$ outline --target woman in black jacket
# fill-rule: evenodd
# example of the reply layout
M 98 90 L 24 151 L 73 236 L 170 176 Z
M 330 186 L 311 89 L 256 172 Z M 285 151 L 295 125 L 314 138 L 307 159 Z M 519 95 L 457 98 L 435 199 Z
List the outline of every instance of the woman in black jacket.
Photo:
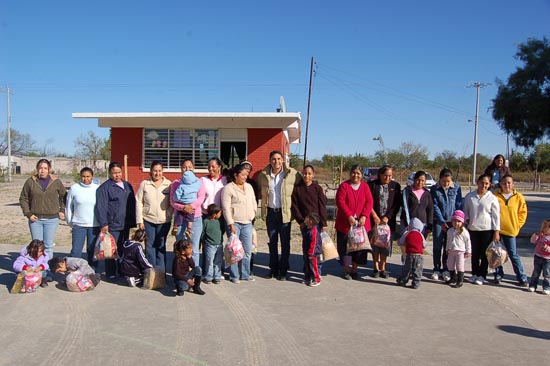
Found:
M 396 226 L 396 220 L 401 204 L 401 187 L 399 183 L 393 180 L 392 166 L 386 165 L 380 168 L 377 179 L 368 182 L 373 198 L 373 209 L 370 216 L 372 230 L 375 231 L 378 224 L 387 224 L 390 228 L 391 232 L 395 234 Z M 372 244 L 372 250 L 374 265 L 373 277 L 378 277 L 387 278 L 385 271 L 387 258 L 391 252 L 391 245 L 387 248 L 383 248 Z

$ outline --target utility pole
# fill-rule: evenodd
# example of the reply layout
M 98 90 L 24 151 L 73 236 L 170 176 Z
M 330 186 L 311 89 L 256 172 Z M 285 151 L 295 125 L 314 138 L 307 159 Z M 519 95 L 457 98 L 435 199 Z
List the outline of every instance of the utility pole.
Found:
M 475 186 L 477 177 L 476 178 L 477 158 L 477 146 L 478 124 L 479 102 L 480 88 L 490 85 L 489 83 L 473 82 L 468 87 L 476 87 L 476 99 L 475 122 L 474 135 L 473 158 L 472 184 Z
M 314 57 L 312 57 L 311 60 L 310 70 L 309 87 L 308 99 L 307 114 L 306 123 L 305 140 L 303 165 L 305 166 L 307 161 L 307 154 L 308 134 L 308 130 L 310 114 L 310 104 L 312 88 L 313 66 L 314 68 Z
M 7 139 L 7 143 L 8 161 L 7 165 L 8 177 L 8 182 L 12 182 L 12 178 L 11 147 L 11 126 L 10 103 L 10 96 L 12 93 L 8 85 L 6 85 L 7 103 L 7 134 L 6 132 Z

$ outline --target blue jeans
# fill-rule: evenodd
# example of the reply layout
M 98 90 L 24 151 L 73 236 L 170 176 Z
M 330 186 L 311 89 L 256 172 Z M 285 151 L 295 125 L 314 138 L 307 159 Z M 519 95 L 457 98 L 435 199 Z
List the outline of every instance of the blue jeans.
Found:
M 203 217 L 199 216 L 194 219 L 192 227 L 192 235 L 191 239 L 193 248 L 193 252 L 192 257 L 195 264 L 198 265 L 200 264 L 199 260 L 200 256 L 199 245 L 200 247 L 200 240 L 202 233 L 202 218 Z M 187 226 L 188 221 L 184 220 L 182 225 L 178 227 L 178 231 L 176 236 L 176 240 L 180 240 L 185 238 L 185 233 Z
M 144 220 L 144 226 L 147 237 L 145 250 L 146 258 L 154 267 L 159 268 L 165 271 L 166 267 L 166 241 L 170 228 L 171 224 L 170 222 L 159 224 L 154 224 Z
M 278 275 L 285 276 L 289 268 L 290 246 L 291 222 L 283 223 L 282 220 L 282 213 L 280 209 L 277 211 L 268 208 L 266 220 L 267 231 L 269 240 L 268 244 L 270 257 L 269 266 L 273 274 Z M 278 240 L 279 236 L 281 241 L 281 256 L 279 259 L 278 248 Z
M 501 240 L 506 248 L 509 257 L 518 282 L 527 282 L 527 277 L 524 273 L 524 270 L 522 265 L 521 260 L 517 252 L 516 242 L 516 238 L 514 237 L 503 235 L 501 233 Z M 495 274 L 504 277 L 504 273 L 502 265 L 496 269 Z
M 446 250 L 447 236 L 447 232 L 443 232 L 442 225 L 434 223 L 432 235 L 433 235 L 433 271 L 439 271 L 437 272 L 447 271 L 447 255 Z
M 207 244 L 203 244 L 203 254 L 205 262 L 205 280 L 210 281 L 214 278 L 220 280 L 222 275 L 223 257 L 223 244 L 217 245 Z
M 238 223 L 234 223 L 236 234 L 242 243 L 245 252 L 244 257 L 241 262 L 241 279 L 248 280 L 251 275 L 250 268 L 250 264 L 252 245 L 252 223 L 244 224 Z M 230 277 L 232 279 L 239 279 L 239 262 L 233 264 L 229 267 Z M 230 232 L 228 228 L 228 235 Z
M 550 290 L 550 259 L 546 259 L 535 255 L 534 258 L 534 267 L 532 275 L 530 280 L 529 287 L 536 289 L 538 284 L 539 279 L 542 272 L 543 278 L 543 290 Z
M 45 253 L 48 255 L 49 259 L 53 258 L 53 246 L 56 232 L 59 222 L 59 218 L 52 218 L 50 219 L 40 219 L 34 222 L 29 221 L 29 226 L 32 240 L 38 239 L 44 242 L 45 249 Z
M 87 259 L 90 266 L 97 268 L 98 262 L 93 260 L 95 245 L 99 237 L 100 227 L 86 227 L 74 225 L 72 229 L 72 246 L 70 256 L 80 258 L 82 254 L 82 251 L 85 241 L 86 245 Z
M 196 266 L 188 273 L 187 278 L 186 280 L 182 280 L 180 279 L 174 278 L 174 283 L 177 290 L 181 292 L 185 291 L 190 288 L 188 282 L 187 284 L 187 279 L 194 279 L 194 277 L 198 277 L 202 276 L 202 270 L 200 266 Z

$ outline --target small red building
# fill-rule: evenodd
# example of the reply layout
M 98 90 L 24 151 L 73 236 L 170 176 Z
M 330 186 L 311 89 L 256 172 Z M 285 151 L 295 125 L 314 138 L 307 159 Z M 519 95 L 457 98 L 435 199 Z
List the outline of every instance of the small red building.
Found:
M 197 175 L 207 174 L 207 161 L 213 157 L 220 157 L 225 167 L 230 167 L 242 159 L 247 159 L 253 164 L 254 170 L 253 174 L 264 168 L 269 162 L 269 153 L 273 150 L 280 150 L 289 160 L 290 156 L 290 144 L 299 143 L 301 134 L 301 118 L 299 112 L 261 112 L 227 113 L 165 112 L 161 113 L 73 113 L 72 118 L 97 118 L 99 127 L 111 128 L 111 161 L 116 161 L 123 165 L 124 178 L 137 188 L 140 181 L 149 177 L 149 165 L 154 160 L 161 160 L 165 166 L 165 176 L 172 180 L 181 178 L 180 163 L 190 157 L 194 162 Z

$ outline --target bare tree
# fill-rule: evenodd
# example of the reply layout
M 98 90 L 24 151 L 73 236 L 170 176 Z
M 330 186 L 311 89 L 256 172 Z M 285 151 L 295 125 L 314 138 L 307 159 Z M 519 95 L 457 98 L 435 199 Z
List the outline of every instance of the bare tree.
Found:
M 104 158 L 106 147 L 107 139 L 104 139 L 97 135 L 92 131 L 88 131 L 86 135 L 82 134 L 75 140 L 74 144 L 77 149 L 75 155 L 79 158 L 85 160 L 89 160 L 93 161 L 94 168 L 96 165 L 96 161 Z
M 428 148 L 420 144 L 409 141 L 410 142 L 404 142 L 399 146 L 398 151 L 400 151 L 403 156 L 404 160 L 403 167 L 410 170 L 411 169 L 420 168 L 428 159 Z
M 35 151 L 35 145 L 36 143 L 28 133 L 23 133 L 13 129 L 10 129 L 11 155 L 27 155 Z M 0 131 L 0 155 L 7 155 L 8 151 L 7 146 L 7 129 L 3 129 L 5 130 Z

